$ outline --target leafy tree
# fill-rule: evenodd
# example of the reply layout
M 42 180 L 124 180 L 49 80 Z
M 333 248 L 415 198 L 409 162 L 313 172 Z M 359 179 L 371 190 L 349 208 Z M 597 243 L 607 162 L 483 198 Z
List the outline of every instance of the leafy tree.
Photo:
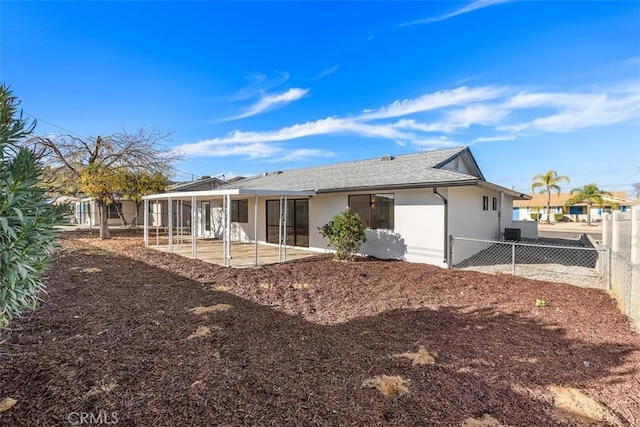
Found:
M 550 170 L 545 173 L 536 175 L 532 179 L 532 192 L 536 192 L 536 189 L 541 189 L 539 194 L 547 194 L 547 203 L 546 207 L 547 211 L 547 223 L 551 225 L 550 203 L 551 205 L 551 193 L 555 191 L 558 195 L 561 190 L 560 183 L 564 181 L 569 182 L 569 177 L 560 175 L 559 176 L 555 170 Z
M 122 181 L 118 170 L 94 163 L 89 165 L 80 171 L 79 186 L 86 195 L 94 199 L 99 213 L 100 224 L 102 224 L 102 219 L 108 220 L 106 211 L 103 215 L 103 206 L 107 211 L 108 205 L 112 204 L 117 207 L 115 202 L 121 192 L 121 185 Z M 122 213 L 118 212 L 123 224 L 126 225 L 126 221 Z
M 171 171 L 173 163 L 180 159 L 180 155 L 162 145 L 168 136 L 155 130 L 141 129 L 133 133 L 122 132 L 105 137 L 94 137 L 82 138 L 66 135 L 50 138 L 41 138 L 38 142 L 41 146 L 49 150 L 49 163 L 50 171 L 57 176 L 57 182 L 78 182 L 77 189 L 94 198 L 99 212 L 100 238 L 109 238 L 107 210 L 108 204 L 113 202 L 115 196 L 124 193 L 128 189 L 117 187 L 123 173 L 146 173 L 150 174 L 159 173 L 165 174 Z M 68 190 L 74 186 L 68 185 L 59 191 Z
M 606 202 L 602 196 L 612 196 L 611 192 L 604 191 L 599 189 L 596 184 L 593 183 L 571 190 L 572 197 L 564 203 L 567 206 L 579 203 L 587 203 L 587 224 L 591 226 L 591 209 L 593 205 L 602 207 L 608 204 L 615 208 L 615 203 Z
M 360 216 L 351 212 L 347 207 L 347 209 L 335 215 L 331 221 L 318 229 L 321 235 L 327 239 L 328 244 L 336 248 L 335 257 L 336 260 L 347 260 L 353 257 L 354 254 L 358 252 L 361 246 L 366 240 L 365 228 Z
M 122 190 L 122 194 L 124 198 L 135 202 L 136 212 L 134 220 L 136 225 L 138 224 L 138 219 L 144 196 L 158 193 L 163 191 L 168 184 L 168 180 L 167 176 L 160 172 L 132 171 L 125 171 L 120 174 L 120 186 Z
M 21 145 L 25 138 L 32 133 L 35 127 L 35 122 L 28 123 L 17 110 L 19 103 L 7 86 L 0 84 L 0 327 L 5 327 L 12 318 L 20 314 L 20 310 L 35 308 L 39 293 L 45 289 L 43 275 L 53 252 L 55 235 L 54 226 L 61 222 L 61 218 L 54 207 L 45 201 L 45 190 L 39 184 L 42 177 L 42 164 L 35 152 Z

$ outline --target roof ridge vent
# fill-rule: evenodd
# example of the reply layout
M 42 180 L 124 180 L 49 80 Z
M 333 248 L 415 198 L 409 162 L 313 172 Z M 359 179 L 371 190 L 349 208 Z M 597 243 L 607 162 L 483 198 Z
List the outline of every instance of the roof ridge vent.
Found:
M 395 157 L 387 154 L 388 155 L 385 155 L 381 156 L 380 160 L 383 161 L 389 161 L 394 160 Z

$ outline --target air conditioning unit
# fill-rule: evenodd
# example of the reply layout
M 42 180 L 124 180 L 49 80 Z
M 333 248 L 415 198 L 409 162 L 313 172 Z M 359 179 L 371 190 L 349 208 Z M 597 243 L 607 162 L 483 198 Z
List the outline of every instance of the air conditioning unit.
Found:
M 521 229 L 517 228 L 505 228 L 504 236 L 505 240 L 510 241 L 520 241 L 521 239 Z

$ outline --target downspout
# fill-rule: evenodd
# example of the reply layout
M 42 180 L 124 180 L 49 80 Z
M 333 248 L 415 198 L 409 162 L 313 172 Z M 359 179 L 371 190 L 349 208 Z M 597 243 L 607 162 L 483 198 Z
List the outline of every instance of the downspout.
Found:
M 504 196 L 504 194 L 502 191 L 499 193 L 498 208 L 498 229 L 497 236 L 498 240 L 501 240 L 502 234 L 502 208 Z
M 448 200 L 442 194 L 438 193 L 437 187 L 433 187 L 433 193 L 443 201 L 444 205 L 444 240 L 443 238 L 444 244 L 444 263 L 448 263 Z

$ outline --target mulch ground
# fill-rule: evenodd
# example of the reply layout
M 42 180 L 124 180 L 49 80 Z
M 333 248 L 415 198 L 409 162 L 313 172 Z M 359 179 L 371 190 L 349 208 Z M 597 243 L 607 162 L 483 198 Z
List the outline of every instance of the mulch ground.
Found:
M 588 425 L 587 420 L 557 411 L 549 386 L 577 388 L 609 409 L 625 425 L 640 425 L 640 340 L 606 292 L 503 275 L 447 270 L 428 265 L 366 259 L 340 264 L 326 255 L 275 265 L 243 269 L 230 269 L 143 248 L 141 234 L 119 233 L 107 242 L 83 232 L 66 232 L 48 275 L 48 290 L 37 310 L 13 321 L 9 329 L 0 332 L 0 398 L 11 397 L 18 403 L 0 415 L 1 426 L 69 425 L 83 413 L 125 426 L 284 425 L 317 426 L 430 425 Z M 399 377 L 406 393 L 387 397 L 371 386 L 380 376 Z M 433 358 L 433 363 L 417 364 L 398 354 L 423 352 Z M 536 298 L 545 300 L 545 307 L 536 307 Z

